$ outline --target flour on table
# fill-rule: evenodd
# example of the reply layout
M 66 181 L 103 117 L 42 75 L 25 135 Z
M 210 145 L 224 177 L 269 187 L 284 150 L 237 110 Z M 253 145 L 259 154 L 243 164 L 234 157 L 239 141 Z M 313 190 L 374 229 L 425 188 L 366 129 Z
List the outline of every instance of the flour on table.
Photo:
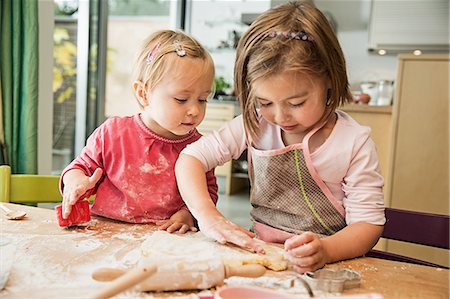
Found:
M 156 231 L 145 240 L 142 245 L 142 255 L 146 257 L 156 256 L 157 258 L 164 256 L 182 258 L 187 259 L 185 260 L 203 258 L 207 259 L 214 258 L 220 258 L 228 265 L 260 264 L 271 270 L 280 271 L 287 269 L 287 262 L 284 258 L 283 249 L 279 247 L 266 243 L 260 240 L 254 239 L 266 250 L 264 255 L 249 252 L 239 248 L 220 244 L 208 238 L 200 232 L 194 233 L 189 233 L 182 235 L 171 234 L 165 231 Z

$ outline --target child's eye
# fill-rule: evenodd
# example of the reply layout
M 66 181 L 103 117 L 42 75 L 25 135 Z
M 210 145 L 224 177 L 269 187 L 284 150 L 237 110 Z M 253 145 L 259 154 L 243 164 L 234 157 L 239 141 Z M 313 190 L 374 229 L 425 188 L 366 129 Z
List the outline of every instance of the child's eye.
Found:
M 298 107 L 303 106 L 304 102 L 300 102 L 302 103 L 288 103 L 293 107 Z
M 180 103 L 183 103 L 187 101 L 187 99 L 175 98 L 176 101 Z
M 260 107 L 267 107 L 271 105 L 273 103 L 267 102 L 269 103 L 263 103 L 259 102 Z
M 199 102 L 205 103 L 209 100 L 207 98 L 205 99 L 199 99 Z

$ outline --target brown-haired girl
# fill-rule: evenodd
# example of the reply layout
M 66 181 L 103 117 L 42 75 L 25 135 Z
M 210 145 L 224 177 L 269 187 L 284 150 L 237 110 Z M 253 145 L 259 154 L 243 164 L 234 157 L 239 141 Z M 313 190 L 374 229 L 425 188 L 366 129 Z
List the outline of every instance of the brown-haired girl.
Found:
M 261 14 L 244 34 L 238 44 L 235 68 L 235 89 L 243 113 L 214 133 L 188 146 L 182 153 L 176 165 L 176 175 L 181 194 L 205 234 L 223 243 L 228 242 L 259 252 L 264 251 L 251 239 L 254 235 L 226 219 L 211 202 L 206 186 L 205 172 L 232 159 L 237 159 L 246 148 L 248 152 L 253 228 L 257 237 L 266 241 L 284 243 L 287 258 L 298 272 L 314 271 L 328 263 L 363 255 L 375 245 L 383 229 L 384 221 L 383 179 L 379 171 L 379 164 L 374 143 L 370 137 L 370 129 L 360 125 L 337 107 L 351 99 L 344 57 L 334 32 L 325 17 L 314 5 L 307 2 L 290 2 Z
M 175 178 L 174 166 L 181 150 L 201 137 L 196 128 L 204 118 L 207 100 L 213 93 L 214 65 L 211 57 L 205 49 L 193 38 L 180 31 L 162 30 L 151 35 L 144 43 L 137 58 L 135 69 L 134 91 L 142 112 L 131 117 L 113 117 L 104 122 L 88 139 L 86 145 L 79 156 L 61 174 L 61 189 L 63 193 L 63 217 L 67 219 L 73 205 L 80 200 L 96 194 L 91 212 L 97 215 L 133 223 L 155 223 L 169 232 L 195 230 L 193 218 L 180 196 Z M 208 195 L 214 205 L 217 200 L 217 186 L 213 171 L 206 174 Z

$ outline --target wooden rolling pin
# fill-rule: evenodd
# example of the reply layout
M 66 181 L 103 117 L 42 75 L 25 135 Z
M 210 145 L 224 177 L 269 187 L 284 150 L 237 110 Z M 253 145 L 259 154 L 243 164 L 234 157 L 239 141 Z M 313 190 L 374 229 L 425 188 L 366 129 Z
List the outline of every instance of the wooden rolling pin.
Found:
M 94 295 L 91 299 L 106 299 L 111 297 L 127 289 L 132 287 L 155 273 L 157 269 L 156 265 L 150 264 L 146 266 L 139 266 L 127 272 L 126 275 L 123 275 L 118 278 L 112 283 L 102 290 Z
M 252 264 L 235 266 L 224 264 L 221 259 L 197 260 L 188 260 L 174 259 L 163 259 L 158 261 L 157 272 L 140 282 L 139 287 L 140 291 L 164 291 L 189 290 L 208 289 L 212 287 L 223 285 L 224 279 L 232 276 L 253 277 L 258 277 L 264 275 L 266 268 L 258 264 Z M 113 285 L 116 281 L 117 277 L 121 278 L 128 275 L 128 271 L 108 268 L 100 268 L 92 274 L 93 279 L 100 281 L 114 280 Z

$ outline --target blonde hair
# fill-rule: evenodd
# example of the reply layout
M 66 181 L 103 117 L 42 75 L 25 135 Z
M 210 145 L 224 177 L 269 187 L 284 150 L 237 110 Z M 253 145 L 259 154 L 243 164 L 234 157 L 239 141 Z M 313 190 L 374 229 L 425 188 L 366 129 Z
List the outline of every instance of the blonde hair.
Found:
M 327 101 L 328 113 L 327 117 L 339 106 L 351 99 L 344 55 L 334 32 L 323 13 L 315 7 L 312 3 L 303 1 L 294 1 L 271 9 L 260 15 L 243 35 L 238 43 L 234 73 L 235 89 L 236 95 L 240 101 L 246 132 L 254 139 L 259 133 L 259 125 L 257 113 L 257 104 L 252 89 L 252 83 L 256 80 L 289 71 L 297 72 L 328 79 L 331 85 Z M 273 32 L 305 33 L 314 40 L 299 40 L 282 36 L 268 37 Z
M 198 58 L 204 60 L 204 67 L 203 71 L 205 74 L 212 69 L 214 75 L 214 63 L 208 51 L 194 38 L 181 31 L 167 30 L 160 30 L 150 35 L 144 42 L 138 54 L 134 65 L 133 80 L 142 82 L 146 89 L 153 89 L 162 79 L 165 74 L 175 65 L 178 60 L 186 57 L 193 58 Z M 178 56 L 174 42 L 185 52 L 185 55 Z M 151 55 L 151 61 L 148 60 Z

